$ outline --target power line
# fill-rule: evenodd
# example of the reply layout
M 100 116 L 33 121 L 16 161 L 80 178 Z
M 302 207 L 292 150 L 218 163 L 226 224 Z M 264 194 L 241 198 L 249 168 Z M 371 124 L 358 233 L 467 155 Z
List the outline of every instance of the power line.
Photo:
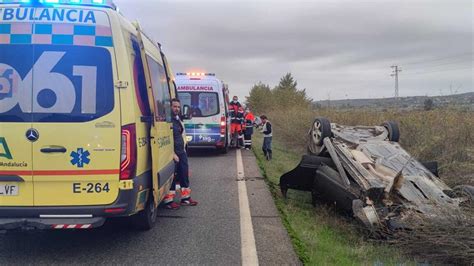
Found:
M 471 54 L 472 56 L 473 52 L 468 52 L 466 53 L 458 54 L 445 57 L 436 58 L 428 60 L 417 61 L 404 63 L 404 65 L 409 65 L 424 64 L 428 62 L 445 61 L 443 60 L 449 59 L 453 59 L 462 56 L 470 54 Z
M 473 59 L 469 60 L 464 60 L 466 59 L 458 60 L 460 59 L 449 62 L 445 62 L 433 65 L 421 66 L 416 66 L 409 69 L 417 69 L 428 68 L 432 68 L 440 66 L 450 65 L 457 64 L 471 63 L 471 65 L 474 61 Z
M 413 73 L 408 72 L 405 74 L 409 75 L 413 75 L 426 74 L 440 72 L 452 71 L 456 70 L 471 69 L 474 67 L 472 66 L 468 66 L 466 67 L 457 68 L 445 69 L 440 69 L 432 71 L 423 72 L 411 72 Z

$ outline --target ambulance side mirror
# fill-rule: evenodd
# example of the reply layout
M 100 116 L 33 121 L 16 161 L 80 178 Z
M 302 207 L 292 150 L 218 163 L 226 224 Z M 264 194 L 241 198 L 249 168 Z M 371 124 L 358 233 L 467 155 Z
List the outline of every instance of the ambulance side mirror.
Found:
M 190 111 L 190 107 L 188 105 L 184 105 L 183 107 L 182 116 L 183 114 L 183 119 L 189 120 L 190 118 L 191 120 Z

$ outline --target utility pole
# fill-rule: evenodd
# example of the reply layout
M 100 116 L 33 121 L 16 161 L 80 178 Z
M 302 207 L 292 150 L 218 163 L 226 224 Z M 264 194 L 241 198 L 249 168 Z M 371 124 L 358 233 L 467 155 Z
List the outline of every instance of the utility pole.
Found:
M 394 77 L 395 77 L 395 92 L 394 97 L 395 95 L 395 100 L 399 101 L 399 96 L 398 73 L 402 71 L 399 67 L 398 65 L 394 65 L 390 67 L 393 69 L 391 76 Z

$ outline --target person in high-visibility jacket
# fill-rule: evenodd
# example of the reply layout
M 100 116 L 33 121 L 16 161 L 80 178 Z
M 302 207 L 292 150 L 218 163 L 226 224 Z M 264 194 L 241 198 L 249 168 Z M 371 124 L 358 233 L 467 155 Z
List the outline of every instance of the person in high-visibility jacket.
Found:
M 248 107 L 245 110 L 244 119 L 245 123 L 244 124 L 244 145 L 247 150 L 251 149 L 252 143 L 252 136 L 254 128 L 255 117 Z
M 260 117 L 262 121 L 262 126 L 261 133 L 263 133 L 264 137 L 263 145 L 262 146 L 262 150 L 267 160 L 271 160 L 272 158 L 272 139 L 273 133 L 272 126 L 266 115 L 261 115 Z
M 242 105 L 238 102 L 238 98 L 237 96 L 233 96 L 233 100 L 229 103 L 229 113 L 231 120 L 231 132 L 232 140 L 231 142 L 232 146 L 239 146 L 239 143 L 234 143 L 234 134 L 237 134 L 239 137 L 242 133 L 243 115 L 243 109 L 242 111 L 238 110 L 241 109 Z
M 238 100 L 238 98 L 237 96 L 233 96 L 233 98 L 231 102 L 230 102 L 228 107 L 229 109 L 229 114 L 232 119 L 238 111 L 239 107 L 243 107 L 242 106 Z
M 238 132 L 238 141 L 237 148 L 244 148 L 244 132 L 245 122 L 244 118 L 245 114 L 243 107 L 239 107 L 238 111 L 236 115 L 236 120 L 239 121 L 240 125 L 240 129 Z

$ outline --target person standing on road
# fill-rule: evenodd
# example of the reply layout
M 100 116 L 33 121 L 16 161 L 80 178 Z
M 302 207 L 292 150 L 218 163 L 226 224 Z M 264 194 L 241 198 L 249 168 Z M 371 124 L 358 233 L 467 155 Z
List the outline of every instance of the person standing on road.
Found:
M 174 160 L 176 164 L 176 169 L 175 174 L 176 174 L 169 192 L 164 198 L 165 207 L 169 209 L 179 209 L 180 206 L 196 206 L 199 203 L 191 198 L 191 190 L 189 187 L 189 167 L 188 160 L 185 148 L 185 142 L 186 138 L 184 129 L 184 125 L 180 117 L 181 105 L 179 99 L 175 98 L 171 100 L 173 117 L 172 119 L 173 125 L 174 151 Z M 181 193 L 180 205 L 175 202 L 174 200 L 176 193 L 176 184 L 177 180 L 180 183 Z
M 245 149 L 250 150 L 252 145 L 252 140 L 253 128 L 255 120 L 255 117 L 248 107 L 245 110 L 245 114 L 244 119 L 245 121 L 244 140 Z
M 262 121 L 263 126 L 261 131 L 264 135 L 264 139 L 262 147 L 263 152 L 267 160 L 271 160 L 272 158 L 272 135 L 273 133 L 272 126 L 266 115 L 261 115 L 260 117 Z
M 231 143 L 235 146 L 239 146 L 238 142 L 235 138 L 235 134 L 237 134 L 237 136 L 241 136 L 243 117 L 243 111 L 242 113 L 238 110 L 243 107 L 242 106 L 239 102 L 237 96 L 233 96 L 233 100 L 229 103 L 229 113 L 231 120 Z
M 239 107 L 238 112 L 236 116 L 236 121 L 237 119 L 240 123 L 240 129 L 241 130 L 237 131 L 238 135 L 238 143 L 237 148 L 244 148 L 244 135 L 245 121 L 244 116 L 245 118 L 245 113 L 243 107 Z

